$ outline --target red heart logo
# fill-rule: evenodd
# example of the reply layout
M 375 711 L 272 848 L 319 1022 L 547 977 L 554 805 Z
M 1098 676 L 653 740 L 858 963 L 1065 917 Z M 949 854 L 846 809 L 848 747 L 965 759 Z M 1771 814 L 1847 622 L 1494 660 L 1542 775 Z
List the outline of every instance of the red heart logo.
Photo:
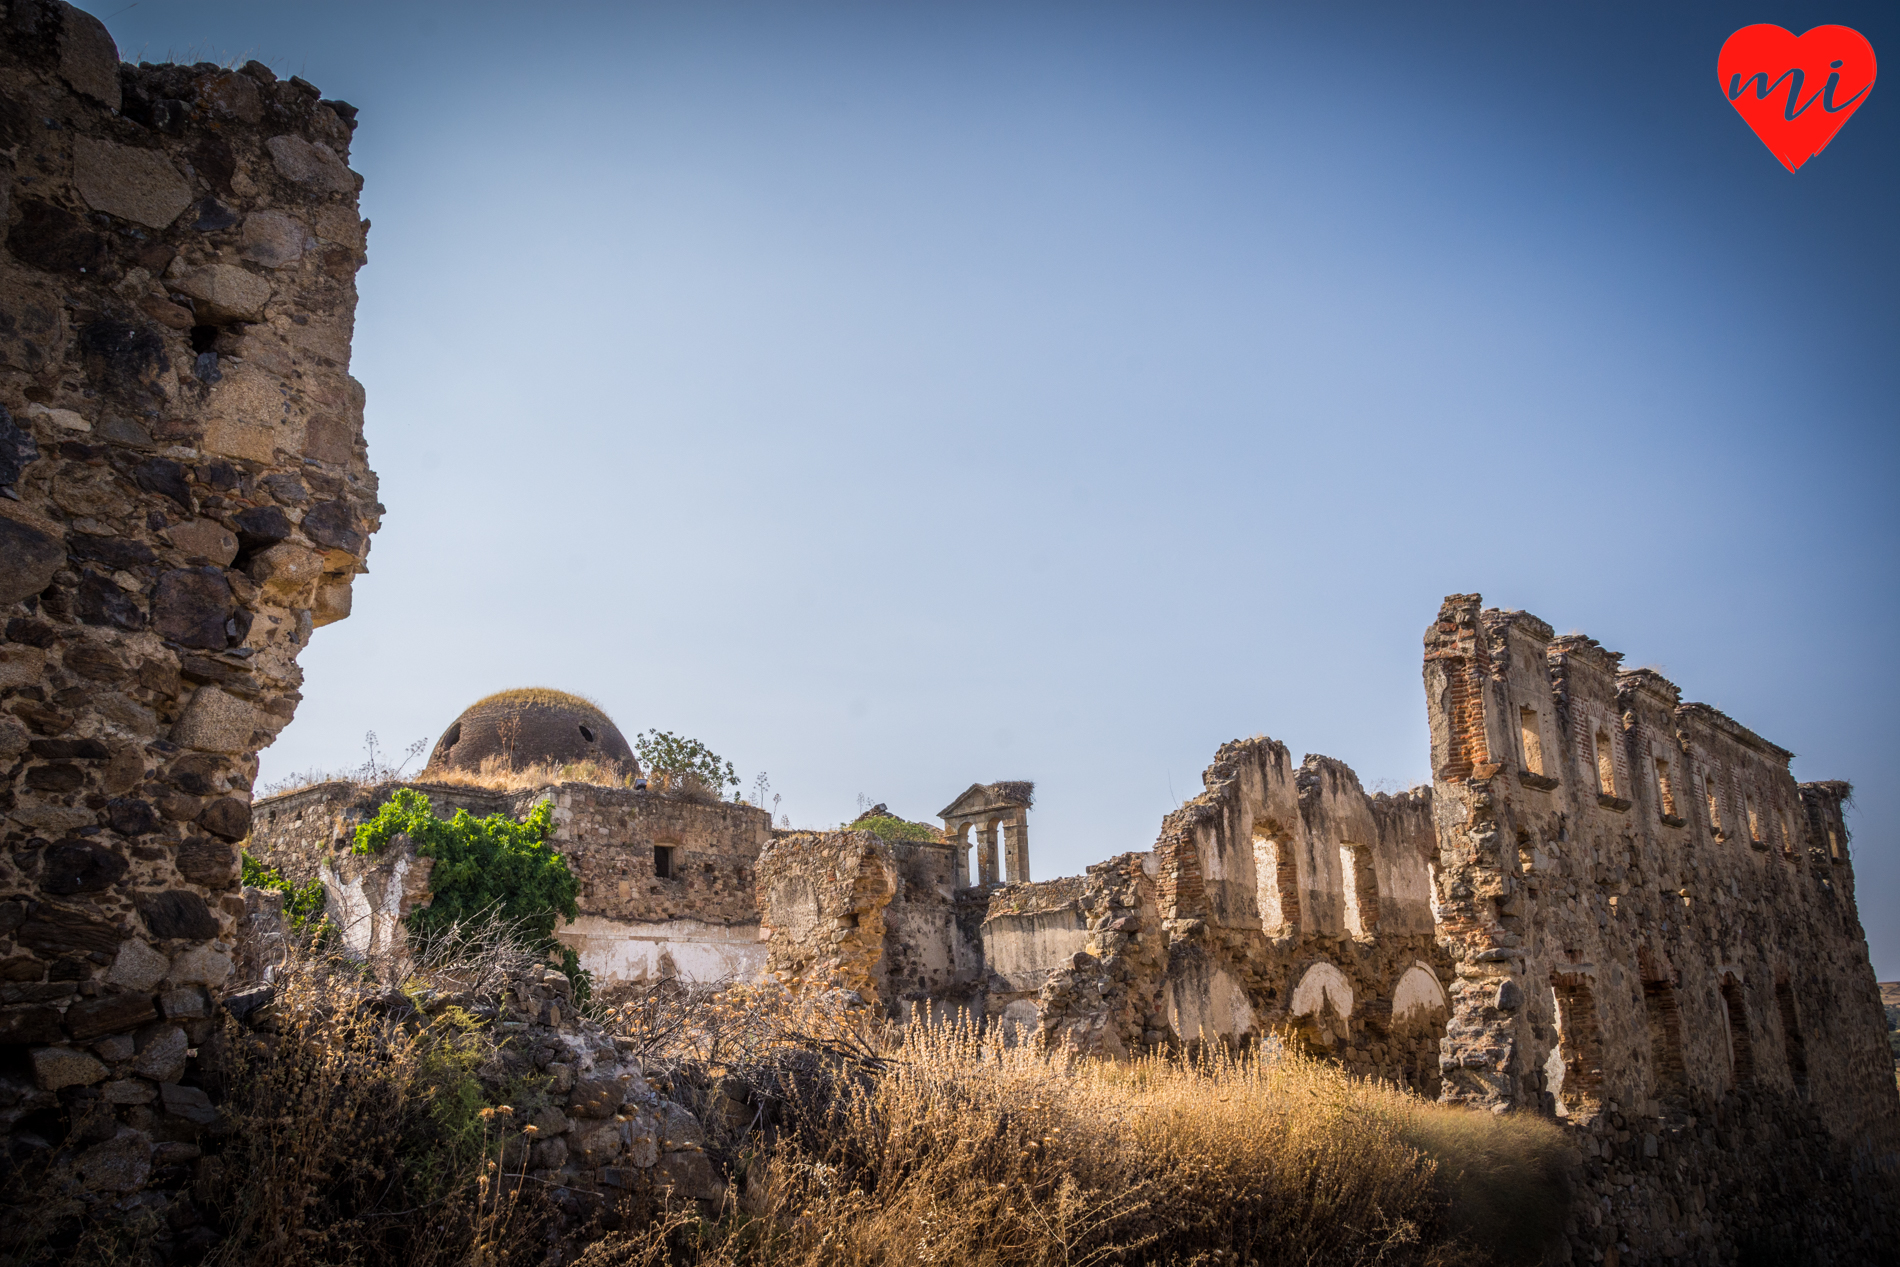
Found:
M 1837 25 L 1816 26 L 1798 38 L 1783 27 L 1761 23 L 1737 30 L 1724 44 L 1718 58 L 1718 77 L 1727 99 L 1790 173 L 1823 149 L 1868 96 L 1876 76 L 1875 56 L 1869 42 L 1854 29 Z

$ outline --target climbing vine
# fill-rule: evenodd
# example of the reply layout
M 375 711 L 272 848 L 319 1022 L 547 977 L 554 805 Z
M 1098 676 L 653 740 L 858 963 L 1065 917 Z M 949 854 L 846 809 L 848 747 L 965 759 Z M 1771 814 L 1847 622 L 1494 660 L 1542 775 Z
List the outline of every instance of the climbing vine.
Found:
M 320 923 L 326 897 L 320 880 L 314 879 L 300 886 L 286 879 L 279 870 L 260 863 L 247 850 L 241 856 L 241 882 L 243 886 L 274 890 L 284 893 L 283 913 L 294 931 L 302 932 L 311 930 L 315 924 Z
M 477 818 L 460 809 L 447 821 L 437 816 L 423 793 L 407 788 L 396 791 L 373 818 L 356 828 L 353 849 L 358 854 L 379 853 L 397 834 L 408 836 L 418 855 L 436 860 L 430 875 L 431 903 L 406 917 L 411 931 L 422 936 L 450 934 L 454 929 L 494 915 L 513 923 L 534 950 L 560 954 L 577 1002 L 584 1002 L 592 984 L 573 949 L 559 943 L 553 934 L 560 921 L 576 918 L 578 883 L 563 857 L 547 843 L 554 828 L 551 803 L 544 801 L 521 823 L 502 813 Z

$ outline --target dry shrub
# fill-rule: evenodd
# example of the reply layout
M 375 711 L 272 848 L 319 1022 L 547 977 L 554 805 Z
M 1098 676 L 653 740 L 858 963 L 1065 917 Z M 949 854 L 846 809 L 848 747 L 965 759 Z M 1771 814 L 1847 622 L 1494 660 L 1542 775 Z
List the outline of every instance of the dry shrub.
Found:
M 484 759 L 477 770 L 429 767 L 415 775 L 415 782 L 477 787 L 500 791 L 528 791 L 566 782 L 584 783 L 607 787 L 630 787 L 635 779 L 617 765 L 590 760 L 572 763 L 540 762 L 512 769 L 504 756 L 491 756 Z
M 1083 1061 L 1036 1046 L 1007 1047 L 960 1027 L 918 1022 L 883 1059 L 827 1061 L 830 1076 L 781 1078 L 773 1085 L 788 1100 L 756 1161 L 745 1172 L 744 1192 L 716 1223 L 696 1220 L 686 1211 L 594 1243 L 579 1261 L 591 1267 L 629 1267 L 647 1263 L 867 1265 L 924 1263 L 1051 1266 L 1110 1262 L 1312 1264 L 1342 1263 L 1445 1264 L 1486 1262 L 1492 1255 L 1458 1232 L 1459 1211 L 1479 1205 L 1465 1186 L 1503 1193 L 1507 1157 L 1551 1159 L 1559 1136 L 1548 1124 L 1431 1106 L 1389 1086 L 1350 1079 L 1335 1067 L 1280 1053 L 1231 1056 L 1218 1049 L 1193 1061 L 1155 1056 L 1129 1064 Z M 748 1052 L 755 1087 L 775 1048 Z M 746 1069 L 728 1066 L 723 1084 Z
M 308 945 L 288 955 L 279 969 L 268 1032 L 251 1032 L 229 1022 L 222 1037 L 229 1076 L 223 1144 L 202 1163 L 193 1196 L 223 1240 L 207 1261 L 216 1264 L 402 1263 L 405 1267 L 505 1261 L 524 1252 L 548 1212 L 539 1196 L 499 1166 L 511 1116 L 490 1106 L 479 1074 L 494 1052 L 490 1030 L 468 1007 L 521 954 L 501 930 L 471 939 L 463 956 L 425 949 L 404 990 L 390 990 L 361 966 Z

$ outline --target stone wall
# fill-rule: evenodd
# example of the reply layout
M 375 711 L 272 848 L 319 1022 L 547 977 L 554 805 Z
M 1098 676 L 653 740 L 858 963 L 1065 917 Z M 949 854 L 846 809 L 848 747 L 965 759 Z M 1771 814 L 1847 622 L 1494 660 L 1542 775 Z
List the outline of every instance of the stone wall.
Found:
M 297 657 L 316 628 L 344 617 L 382 510 L 362 439 L 363 390 L 349 375 L 355 272 L 365 259 L 355 174 L 347 167 L 355 110 L 262 66 L 124 66 L 99 20 L 51 0 L 13 0 L 0 15 L 0 666 L 0 812 L 0 1126 L 15 1160 L 57 1144 L 70 1120 L 117 1120 L 134 1153 L 193 1125 L 204 1095 L 190 1086 L 189 1051 L 204 1034 L 243 910 L 235 845 L 249 830 L 256 755 L 290 719 L 300 696 Z
M 1438 937 L 1457 962 L 1443 1059 L 1446 1099 L 1501 1108 L 1543 1109 L 1575 1124 L 1589 1161 L 1572 1243 L 1589 1252 L 1729 1261 L 1746 1246 L 1822 1237 L 1831 1261 L 1864 1261 L 1868 1237 L 1884 1237 L 1900 1120 L 1882 1009 L 1855 906 L 1840 783 L 1795 784 L 1786 752 L 1708 706 L 1681 702 L 1676 687 L 1650 670 L 1621 671 L 1619 655 L 1523 613 L 1483 609 L 1478 595 L 1455 595 L 1426 634 L 1425 676 L 1436 792 Z
M 797 832 L 778 835 L 758 859 L 758 900 L 764 921 L 760 934 L 768 946 L 767 971 L 792 990 L 837 990 L 855 994 L 865 1003 L 883 1002 L 885 911 L 898 892 L 899 868 L 886 843 L 868 831 Z
M 478 817 L 499 813 L 524 820 L 543 800 L 553 802 L 554 844 L 578 878 L 580 918 L 556 930 L 558 939 L 575 947 L 583 966 L 604 983 L 675 975 L 701 980 L 754 976 L 765 964 L 754 886 L 756 858 L 772 831 L 765 810 L 688 795 L 574 782 L 514 792 L 438 782 L 394 783 L 372 787 L 337 780 L 259 801 L 247 849 L 294 881 L 323 878 L 334 908 L 363 923 L 363 949 L 377 924 L 361 912 L 376 904 L 364 885 L 386 894 L 394 877 L 345 862 L 355 829 L 401 786 L 421 791 L 441 817 L 463 809 Z

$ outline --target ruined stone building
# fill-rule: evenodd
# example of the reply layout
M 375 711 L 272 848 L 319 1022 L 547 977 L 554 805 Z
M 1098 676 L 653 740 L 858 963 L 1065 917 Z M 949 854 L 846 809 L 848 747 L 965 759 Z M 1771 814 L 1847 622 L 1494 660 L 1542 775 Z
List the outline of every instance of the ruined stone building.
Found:
M 704 981 L 757 975 L 765 960 L 755 888 L 756 861 L 772 833 L 769 814 L 760 809 L 716 799 L 696 789 L 649 788 L 629 745 L 608 715 L 579 696 L 544 690 L 506 691 L 476 702 L 444 730 L 422 775 L 403 784 L 426 794 L 439 816 L 465 810 L 478 817 L 500 812 L 522 820 L 542 801 L 553 802 L 554 844 L 579 879 L 580 918 L 559 930 L 560 938 L 577 949 L 582 966 L 606 982 L 676 975 Z M 336 779 L 259 801 L 248 847 L 255 857 L 300 882 L 319 877 L 325 884 L 330 911 L 349 943 L 365 954 L 391 945 L 398 920 L 427 896 L 428 859 L 410 856 L 358 857 L 349 853 L 354 831 L 395 789 Z M 585 761 L 623 774 L 622 787 L 560 777 L 559 768 Z M 484 769 L 530 776 L 509 790 L 450 779 Z

